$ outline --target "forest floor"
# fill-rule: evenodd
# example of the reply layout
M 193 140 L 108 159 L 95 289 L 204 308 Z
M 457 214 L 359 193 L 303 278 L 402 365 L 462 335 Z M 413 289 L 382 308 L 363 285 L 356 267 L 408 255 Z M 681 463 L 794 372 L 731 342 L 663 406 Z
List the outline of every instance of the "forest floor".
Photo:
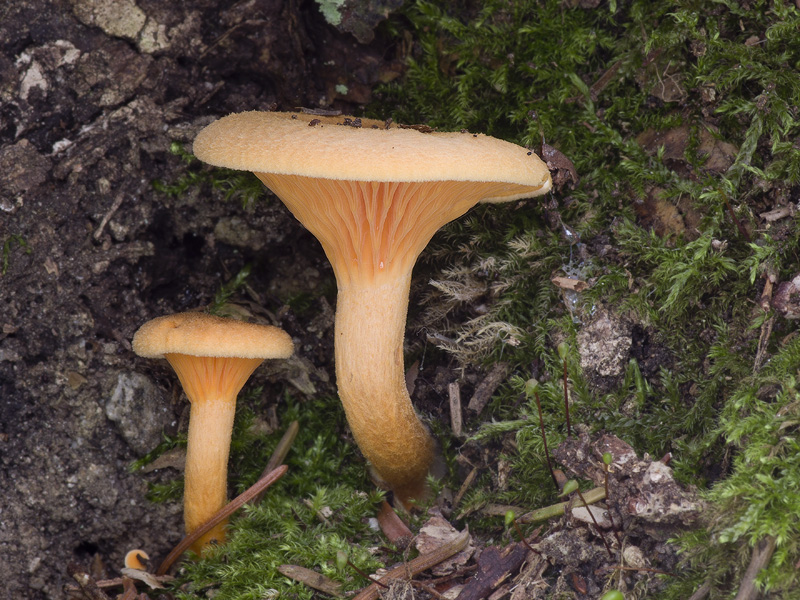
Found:
M 340 593 L 368 587 L 367 574 L 405 564 L 389 589 L 373 584 L 369 592 L 393 598 L 598 598 L 615 589 L 626 598 L 797 598 L 800 545 L 800 456 L 795 435 L 800 418 L 800 226 L 800 8 L 783 2 L 624 2 L 346 3 L 337 27 L 335 4 L 270 0 L 163 4 L 152 0 L 22 0 L 0 6 L 0 576 L 3 598 L 100 598 L 123 594 L 120 568 L 129 549 L 144 549 L 155 567 L 182 538 L 181 493 L 188 405 L 169 366 L 134 356 L 129 340 L 141 324 L 158 315 L 211 307 L 288 330 L 297 348 L 294 358 L 259 368 L 239 399 L 230 465 L 231 498 L 255 484 L 285 431 L 296 421 L 300 427 L 285 461 L 290 470 L 262 499 L 233 517 L 230 542 L 197 562 L 185 561 L 161 591 L 137 581 L 138 592 L 155 598 L 323 598 L 309 583 Z M 553 174 L 554 192 L 541 199 L 477 208 L 436 235 L 415 269 L 406 339 L 407 383 L 415 406 L 440 444 L 445 470 L 428 505 L 411 514 L 396 506 L 414 541 L 387 528 L 388 508 L 353 440 L 336 395 L 333 355 L 336 280 L 319 244 L 252 175 L 208 169 L 191 156 L 191 142 L 202 127 L 231 111 L 328 109 L 447 130 L 483 132 L 524 145 L 543 156 Z M 431 570 L 413 568 L 439 547 L 454 555 Z M 77 589 L 79 574 L 109 587 Z M 308 568 L 329 579 L 316 580 L 287 566 Z M 560 496 L 567 479 L 583 491 Z

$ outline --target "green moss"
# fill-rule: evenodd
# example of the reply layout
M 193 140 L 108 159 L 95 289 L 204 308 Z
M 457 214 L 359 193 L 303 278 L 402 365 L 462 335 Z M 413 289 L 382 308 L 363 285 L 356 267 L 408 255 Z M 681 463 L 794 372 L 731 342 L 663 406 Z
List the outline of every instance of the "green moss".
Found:
M 184 166 L 181 175 L 171 182 L 156 180 L 152 184 L 157 191 L 172 197 L 181 197 L 190 189 L 208 184 L 213 189 L 223 192 L 225 201 L 235 199 L 240 201 L 244 207 L 251 206 L 255 200 L 264 195 L 264 186 L 251 172 L 226 169 L 214 169 L 204 168 L 193 155 L 187 152 L 179 142 L 173 142 L 170 147 L 170 153 L 180 159 Z
M 684 561 L 663 597 L 686 598 L 707 580 L 714 598 L 730 596 L 746 567 L 752 547 L 767 534 L 778 537 L 777 551 L 760 581 L 778 597 L 795 598 L 800 480 L 796 443 L 800 349 L 796 325 L 756 304 L 767 274 L 781 281 L 795 275 L 800 258 L 800 228 L 795 216 L 767 224 L 760 213 L 796 200 L 800 191 L 800 128 L 797 101 L 800 96 L 800 12 L 791 2 L 678 0 L 611 2 L 594 9 L 569 8 L 559 0 L 513 2 L 490 0 L 480 3 L 410 2 L 387 28 L 414 41 L 405 78 L 378 90 L 370 115 L 447 129 L 481 131 L 538 149 L 543 138 L 573 161 L 581 182 L 552 196 L 545 212 L 539 200 L 503 206 L 482 206 L 438 233 L 416 268 L 432 280 L 415 321 L 465 366 L 506 361 L 514 374 L 496 393 L 480 420 L 469 422 L 472 443 L 509 464 L 507 487 L 496 491 L 490 474 L 481 475 L 458 507 L 473 531 L 502 532 L 501 519 L 479 519 L 472 511 L 491 501 L 535 508 L 554 501 L 534 404 L 524 393 L 525 380 L 537 376 L 548 442 L 553 447 L 566 435 L 559 343 L 565 344 L 573 423 L 610 432 L 656 457 L 670 450 L 678 478 L 701 486 L 709 504 L 709 528 L 681 534 Z M 372 489 L 351 445 L 342 443 L 343 416 L 335 399 L 321 397 L 307 406 L 287 402 L 281 420 L 301 419 L 304 424 L 287 476 L 260 506 L 233 520 L 231 543 L 210 558 L 187 566 L 183 580 L 197 596 L 209 585 L 222 597 L 288 596 L 309 597 L 311 593 L 275 574 L 275 564 L 294 562 L 341 579 L 349 576 L 335 570 L 335 552 L 345 548 L 365 570 L 374 566 L 362 547 L 379 543 L 362 524 L 378 499 L 357 492 Z M 664 353 L 661 366 L 632 358 L 612 388 L 598 391 L 581 368 L 576 336 L 599 305 L 632 319 Z M 237 425 L 232 481 L 240 491 L 255 481 L 278 436 L 251 441 Z M 679 208 L 685 218 L 671 234 L 653 231 L 642 214 L 653 197 Z M 199 180 L 237 191 L 251 184 L 222 171 L 213 176 L 190 163 L 187 178 L 164 190 L 174 194 Z M 575 273 L 592 285 L 577 298 L 565 299 L 550 280 L 558 272 Z M 644 144 L 640 133 L 681 129 L 681 143 L 669 148 Z M 451 466 L 460 443 L 435 424 Z M 333 508 L 331 525 L 319 521 L 306 502 Z M 311 304 L 302 293 L 290 301 L 300 313 Z M 708 139 L 722 144 L 709 152 Z
M 358 589 L 366 584 L 352 569 L 340 570 L 336 567 L 336 551 L 345 551 L 355 565 L 365 571 L 372 571 L 381 565 L 379 558 L 372 555 L 368 548 L 385 543 L 382 536 L 369 527 L 367 518 L 375 515 L 382 496 L 369 481 L 363 461 L 357 458 L 355 444 L 341 440 L 344 419 L 338 399 L 334 397 L 322 397 L 300 404 L 287 395 L 279 404 L 283 422 L 299 421 L 300 430 L 286 461 L 290 471 L 272 487 L 259 505 L 246 507 L 231 520 L 228 542 L 199 561 L 185 561 L 173 591 L 180 598 L 205 598 L 211 588 L 217 598 L 262 598 L 273 589 L 281 597 L 311 598 L 313 594 L 308 588 L 287 579 L 276 570 L 281 564 L 295 564 L 313 569 L 343 583 L 345 589 Z M 229 484 L 237 495 L 256 482 L 283 432 L 264 435 L 254 426 L 258 414 L 264 413 L 261 388 L 251 388 L 239 397 L 231 446 Z M 180 501 L 181 478 L 152 487 L 151 496 L 158 501 Z M 185 443 L 182 439 L 169 439 L 134 467 L 152 461 L 156 455 Z
M 459 341 L 440 345 L 466 364 L 509 361 L 518 376 L 499 389 L 491 405 L 491 422 L 479 427 L 475 443 L 505 442 L 503 458 L 511 462 L 511 485 L 498 495 L 479 488 L 463 504 L 502 501 L 532 505 L 549 500 L 536 408 L 520 400 L 522 382 L 537 371 L 549 443 L 556 444 L 565 432 L 556 340 L 569 342 L 568 365 L 575 421 L 613 433 L 654 455 L 672 451 L 677 475 L 682 481 L 706 484 L 713 527 L 680 538 L 687 562 L 666 596 L 687 597 L 708 577 L 715 598 L 741 579 L 752 546 L 765 535 L 779 535 L 778 551 L 761 580 L 785 598 L 797 593 L 794 564 L 798 561 L 794 424 L 796 385 L 800 365 L 794 324 L 756 307 L 766 272 L 783 281 L 797 273 L 800 233 L 795 216 L 768 226 L 759 213 L 797 198 L 799 182 L 800 11 L 789 2 L 680 1 L 611 3 L 592 10 L 566 8 L 563 2 L 487 2 L 467 5 L 418 1 L 408 5 L 396 28 L 410 27 L 417 45 L 405 80 L 383 87 L 371 113 L 446 129 L 473 129 L 537 148 L 543 137 L 573 160 L 582 182 L 559 193 L 558 219 L 544 219 L 536 201 L 514 207 L 481 207 L 437 236 L 423 260 L 435 283 L 422 322 L 433 337 Z M 583 379 L 574 342 L 583 320 L 600 304 L 633 318 L 671 358 L 661 369 L 646 375 L 634 359 L 614 389 L 599 394 Z M 683 227 L 667 237 L 642 225 L 641 206 L 654 192 L 686 213 Z M 549 277 L 571 268 L 593 284 L 572 307 L 564 302 Z M 680 148 L 647 148 L 636 141 L 639 133 L 686 127 Z M 703 141 L 710 134 L 726 151 L 712 157 Z M 482 312 L 477 318 L 468 309 L 480 303 Z

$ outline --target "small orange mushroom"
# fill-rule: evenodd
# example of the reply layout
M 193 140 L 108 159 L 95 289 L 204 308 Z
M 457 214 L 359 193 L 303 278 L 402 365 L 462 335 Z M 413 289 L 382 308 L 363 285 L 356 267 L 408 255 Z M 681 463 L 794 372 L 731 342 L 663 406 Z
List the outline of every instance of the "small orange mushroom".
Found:
M 149 555 L 144 551 L 137 548 L 126 553 L 124 560 L 124 567 L 126 568 L 144 571 L 147 571 L 147 561 L 149 561 Z
M 335 322 L 335 360 L 339 394 L 353 434 L 366 458 L 404 504 L 425 495 L 425 479 L 434 457 L 434 442 L 415 413 L 404 382 L 403 341 L 412 269 L 417 258 L 437 230 L 479 202 L 503 202 L 545 194 L 552 186 L 548 167 L 536 155 L 522 147 L 481 134 L 459 133 L 426 133 L 410 128 L 387 127 L 384 122 L 288 113 L 248 112 L 226 116 L 203 129 L 194 142 L 193 152 L 201 160 L 216 166 L 252 171 L 283 201 L 296 218 L 317 237 L 332 265 L 339 286 Z
M 267 358 L 287 358 L 293 353 L 293 344 L 289 335 L 277 327 L 248 323 L 192 311 L 157 318 L 143 325 L 135 334 L 132 341 L 133 350 L 140 356 L 151 358 L 166 358 L 177 374 L 184 391 L 191 402 L 185 473 L 184 502 L 184 520 L 187 533 L 192 533 L 227 503 L 227 466 L 237 395 L 255 369 Z M 199 539 L 190 549 L 198 553 L 213 540 L 221 544 L 225 538 L 225 523 L 221 523 Z

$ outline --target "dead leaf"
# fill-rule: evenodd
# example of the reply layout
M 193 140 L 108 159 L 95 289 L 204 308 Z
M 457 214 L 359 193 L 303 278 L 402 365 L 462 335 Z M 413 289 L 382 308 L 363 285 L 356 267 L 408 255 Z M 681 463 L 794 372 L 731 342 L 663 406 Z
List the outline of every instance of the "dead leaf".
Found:
M 638 135 L 636 140 L 648 154 L 654 155 L 663 147 L 663 160 L 666 165 L 683 176 L 688 176 L 691 172 L 691 167 L 685 153 L 694 141 L 699 142 L 696 151 L 699 157 L 706 157 L 702 169 L 714 173 L 723 173 L 733 164 L 738 150 L 733 144 L 717 139 L 709 126 L 702 123 L 699 129 L 699 140 L 694 140 L 688 123 L 666 131 L 648 130 Z
M 638 84 L 645 91 L 666 103 L 680 101 L 687 96 L 683 83 L 680 66 L 676 65 L 659 55 L 649 62 L 638 74 L 636 78 Z
M 383 501 L 377 515 L 379 526 L 390 542 L 400 549 L 406 549 L 413 539 L 413 534 L 406 524 L 400 518 L 390 505 L 385 501 Z
M 152 462 L 145 466 L 140 470 L 144 473 L 149 473 L 156 470 L 167 468 L 173 468 L 182 472 L 185 468 L 186 452 L 185 448 L 174 448 L 161 455 Z
M 773 295 L 771 303 L 772 308 L 782 316 L 787 319 L 800 319 L 800 274 L 798 274 L 790 281 L 784 281 L 779 284 Z
M 426 554 L 435 550 L 445 544 L 452 541 L 462 534 L 434 510 L 433 515 L 422 527 L 416 539 L 416 546 L 420 554 Z M 436 576 L 442 576 L 450 574 L 458 567 L 466 564 L 475 550 L 471 540 L 463 550 L 432 568 L 431 572 Z
M 281 574 L 293 580 L 304 584 L 312 588 L 332 596 L 341 596 L 341 584 L 317 572 L 307 568 L 296 565 L 281 565 L 276 568 Z
M 646 229 L 652 229 L 659 237 L 666 238 L 683 234 L 686 228 L 682 216 L 677 208 L 672 202 L 661 197 L 663 190 L 653 187 L 644 198 L 634 203 L 634 208 L 641 226 Z
M 578 292 L 584 291 L 589 287 L 588 283 L 582 280 L 560 276 L 555 276 L 551 278 L 551 282 L 558 287 L 562 289 Z
M 128 578 L 140 581 L 146 584 L 152 589 L 164 589 L 165 586 L 161 583 L 166 578 L 171 580 L 172 576 L 157 576 L 142 570 L 131 568 L 120 568 L 120 573 Z
M 568 184 L 572 189 L 578 183 L 579 178 L 573 162 L 560 151 L 546 143 L 542 143 L 542 157 L 551 173 L 554 188 L 559 189 Z

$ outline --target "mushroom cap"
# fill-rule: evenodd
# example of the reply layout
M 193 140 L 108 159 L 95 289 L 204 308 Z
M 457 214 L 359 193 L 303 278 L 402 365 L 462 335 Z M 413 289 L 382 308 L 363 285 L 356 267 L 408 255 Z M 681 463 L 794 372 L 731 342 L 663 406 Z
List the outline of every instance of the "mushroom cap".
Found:
M 182 354 L 205 357 L 228 357 L 265 359 L 270 358 L 288 358 L 293 352 L 293 343 L 290 336 L 280 328 L 266 325 L 248 323 L 234 319 L 224 318 L 200 312 L 185 312 L 156 318 L 144 324 L 135 334 L 132 341 L 133 350 L 138 355 L 149 358 L 163 358 L 165 354 Z
M 301 113 L 251 111 L 229 115 L 214 122 L 201 131 L 194 141 L 193 152 L 201 160 L 215 166 L 256 172 L 339 180 L 400 182 L 465 181 L 510 183 L 526 187 L 496 200 L 504 201 L 543 194 L 551 188 L 550 172 L 544 162 L 526 148 L 482 134 L 432 132 L 428 134 L 413 128 L 388 127 L 381 121 L 362 119 L 357 127 L 351 117 L 322 117 Z

